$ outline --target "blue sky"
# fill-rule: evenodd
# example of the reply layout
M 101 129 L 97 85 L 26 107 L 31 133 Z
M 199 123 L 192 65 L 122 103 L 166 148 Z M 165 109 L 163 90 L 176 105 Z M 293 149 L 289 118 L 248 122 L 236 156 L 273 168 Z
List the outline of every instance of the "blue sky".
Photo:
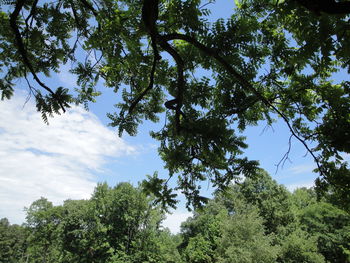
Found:
M 167 178 L 168 173 L 163 168 L 164 164 L 160 159 L 157 153 L 158 143 L 149 136 L 149 130 L 159 129 L 160 125 L 147 122 L 140 126 L 137 137 L 124 136 L 118 139 L 116 131 L 107 126 L 108 120 L 106 116 L 106 112 L 114 112 L 113 104 L 117 103 L 117 97 L 111 90 L 99 85 L 104 94 L 97 98 L 97 103 L 90 105 L 90 111 L 86 112 L 80 107 L 74 107 L 66 114 L 52 118 L 49 126 L 45 125 L 36 111 L 33 99 L 25 104 L 27 94 L 25 81 L 20 81 L 16 84 L 19 89 L 13 99 L 0 103 L 0 168 L 0 217 L 8 217 L 12 223 L 21 223 L 24 219 L 23 207 L 28 206 L 35 200 L 43 196 L 57 204 L 68 198 L 74 199 L 89 198 L 97 182 L 106 181 L 112 186 L 120 182 L 128 181 L 135 185 L 146 177 L 158 170 L 160 177 Z M 300 143 L 293 140 L 292 148 L 289 156 L 291 161 L 287 161 L 276 170 L 276 166 L 287 151 L 289 135 L 288 129 L 283 122 L 278 122 L 271 127 L 267 127 L 262 121 L 258 126 L 249 128 L 245 133 L 249 147 L 245 153 L 249 158 L 259 160 L 262 168 L 266 169 L 278 182 L 284 184 L 291 190 L 301 186 L 312 187 L 315 176 L 311 171 L 316 167 L 309 155 L 305 156 L 306 151 Z M 73 88 L 75 80 L 68 72 L 69 65 L 61 67 L 61 73 L 46 82 L 51 87 L 61 86 Z M 180 222 L 190 215 L 181 202 L 178 209 L 164 223 L 174 232 L 178 231 Z M 231 13 L 227 0 L 218 0 L 213 11 L 213 17 L 226 17 Z M 210 193 L 210 187 L 205 192 Z M 232 7 L 234 1 L 230 1 Z M 172 184 L 177 183 L 173 179 Z

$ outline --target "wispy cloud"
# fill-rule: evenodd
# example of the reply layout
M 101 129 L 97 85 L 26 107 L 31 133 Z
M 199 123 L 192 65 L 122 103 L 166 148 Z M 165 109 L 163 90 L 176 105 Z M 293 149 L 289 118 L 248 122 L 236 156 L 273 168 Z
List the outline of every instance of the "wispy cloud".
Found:
M 57 75 L 58 78 L 63 85 L 65 85 L 65 87 L 69 87 L 70 88 L 75 86 L 77 79 L 76 75 L 73 74 L 68 71 L 72 69 L 72 66 L 69 64 L 63 64 L 65 65 L 61 65 L 60 69 L 60 73 L 58 74 Z
M 24 106 L 25 96 L 19 94 L 9 101 L 0 101 L 0 217 L 8 217 L 12 223 L 21 223 L 24 218 L 23 207 L 28 206 L 35 200 L 43 196 L 57 204 L 68 198 L 74 199 L 89 198 L 96 184 L 94 175 L 95 171 L 101 171 L 108 158 L 113 158 L 136 153 L 135 148 L 127 144 L 113 132 L 102 125 L 96 116 L 79 107 L 75 107 L 65 114 L 50 119 L 50 125 L 43 124 L 40 114 L 35 111 L 34 103 L 30 101 Z
M 313 171 L 316 167 L 317 166 L 313 163 L 308 163 L 306 164 L 298 165 L 290 168 L 289 171 L 293 174 L 295 175 L 309 173 L 309 174 L 313 173 Z

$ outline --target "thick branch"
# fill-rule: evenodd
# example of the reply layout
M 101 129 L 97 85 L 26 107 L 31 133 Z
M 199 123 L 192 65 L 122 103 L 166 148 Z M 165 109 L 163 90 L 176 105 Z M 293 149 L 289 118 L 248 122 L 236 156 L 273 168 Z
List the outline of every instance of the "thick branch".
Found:
M 180 116 L 182 111 L 181 110 L 183 103 L 183 96 L 185 88 L 184 71 L 184 62 L 183 60 L 176 50 L 169 44 L 165 41 L 160 41 L 160 46 L 167 52 L 172 56 L 176 63 L 177 69 L 177 84 L 176 105 L 176 127 L 177 131 L 180 131 Z
M 57 100 L 62 109 L 64 113 L 65 112 L 65 108 L 63 104 L 60 100 L 56 95 L 55 92 L 45 85 L 38 77 L 30 61 L 29 60 L 27 52 L 24 46 L 24 45 L 21 34 L 17 25 L 17 20 L 18 16 L 26 1 L 24 0 L 18 0 L 16 3 L 15 8 L 13 12 L 10 16 L 10 24 L 13 31 L 15 35 L 15 40 L 18 50 L 22 57 L 24 63 L 27 67 L 31 73 L 36 82 L 43 88 L 53 95 L 52 96 Z
M 149 36 L 151 37 L 152 47 L 154 55 L 154 66 L 157 60 L 161 59 L 158 49 L 158 44 L 167 52 L 172 56 L 176 63 L 177 67 L 178 76 L 177 81 L 177 88 L 178 86 L 177 94 L 175 100 L 171 100 L 171 108 L 176 110 L 176 130 L 179 131 L 180 129 L 180 119 L 181 109 L 183 102 L 183 96 L 185 83 L 184 78 L 184 63 L 181 57 L 174 48 L 165 41 L 160 40 L 160 36 L 158 32 L 156 23 L 158 19 L 159 7 L 159 0 L 144 0 L 142 8 L 142 20 L 144 24 Z M 153 76 L 151 80 L 149 87 L 134 101 L 129 109 L 129 113 L 136 105 L 148 91 L 152 88 L 153 82 Z M 165 106 L 169 105 L 170 101 L 167 101 Z M 176 104 L 175 108 L 172 106 Z
M 301 5 L 308 9 L 309 10 L 318 13 L 322 12 L 333 15 L 342 14 L 349 14 L 350 12 L 350 2 L 337 2 L 334 0 L 294 0 L 296 1 Z
M 240 84 L 248 89 L 262 102 L 268 107 L 272 109 L 279 115 L 280 115 L 287 125 L 290 131 L 295 138 L 300 141 L 311 155 L 315 161 L 320 172 L 323 174 L 323 169 L 321 169 L 320 165 L 317 158 L 309 147 L 306 143 L 296 132 L 293 128 L 288 119 L 286 115 L 284 114 L 257 90 L 253 86 L 249 81 L 248 81 L 229 64 L 224 58 L 220 56 L 217 50 L 212 49 L 207 47 L 198 41 L 193 37 L 177 33 L 165 35 L 159 37 L 164 41 L 176 40 L 183 40 L 193 45 L 209 56 L 214 58 L 232 75 L 240 82 Z
M 154 83 L 154 78 L 157 62 L 159 59 L 159 57 L 156 45 L 156 39 L 158 34 L 156 28 L 155 24 L 158 16 L 158 1 L 156 0 L 145 0 L 143 4 L 142 13 L 142 18 L 143 22 L 149 33 L 152 39 L 152 46 L 154 50 L 154 56 L 153 63 L 150 75 L 150 81 L 148 87 L 144 89 L 141 93 L 132 103 L 129 108 L 128 113 L 129 114 L 131 114 L 136 106 L 153 87 Z
M 159 0 L 144 0 L 142 8 L 142 20 L 145 27 L 148 33 L 151 38 L 152 48 L 155 55 L 158 60 L 161 59 L 161 58 L 158 51 L 157 44 L 157 40 L 159 35 L 158 32 L 156 23 L 158 19 L 159 7 L 158 8 L 159 2 Z

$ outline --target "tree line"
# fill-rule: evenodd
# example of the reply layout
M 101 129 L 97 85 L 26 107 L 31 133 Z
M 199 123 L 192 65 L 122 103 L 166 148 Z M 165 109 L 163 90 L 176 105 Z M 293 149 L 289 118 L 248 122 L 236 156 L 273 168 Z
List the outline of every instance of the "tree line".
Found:
M 150 262 L 179 263 L 183 262 L 200 263 L 220 262 L 225 263 L 281 262 L 285 263 L 300 262 L 308 263 L 337 262 L 341 263 L 350 262 L 350 215 L 334 203 L 331 196 L 318 198 L 314 189 L 299 188 L 292 193 L 272 179 L 265 171 L 261 170 L 253 177 L 246 179 L 242 182 L 230 185 L 225 191 L 217 191 L 204 207 L 194 210 L 192 216 L 182 223 L 180 233 L 173 234 L 161 225 L 167 213 L 153 196 L 148 194 L 142 185 L 135 187 L 128 183 L 120 183 L 114 187 L 110 187 L 105 183 L 98 185 L 89 200 L 67 200 L 61 205 L 54 206 L 51 202 L 44 198 L 34 201 L 26 210 L 26 221 L 21 225 L 11 225 L 6 218 L 0 219 L 0 262 L 5 263 L 79 263 L 108 263 L 127 262 L 131 263 Z

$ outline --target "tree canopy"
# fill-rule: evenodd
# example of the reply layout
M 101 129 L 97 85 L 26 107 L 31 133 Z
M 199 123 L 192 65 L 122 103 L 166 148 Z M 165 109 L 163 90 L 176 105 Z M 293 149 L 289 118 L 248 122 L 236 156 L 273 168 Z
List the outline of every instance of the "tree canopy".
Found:
M 259 177 L 245 179 L 242 184 L 232 184 L 224 191 L 217 191 L 212 199 L 200 209 L 196 209 L 193 213 L 181 226 L 181 232 L 176 235 L 160 225 L 165 215 L 160 205 L 154 203 L 155 195 L 146 195 L 144 186 L 134 187 L 128 183 L 120 183 L 114 187 L 109 187 L 106 183 L 97 185 L 91 198 L 87 200 L 67 200 L 61 205 L 54 205 L 44 198 L 34 201 L 26 211 L 26 221 L 22 226 L 12 225 L 5 218 L 0 220 L 0 263 L 35 263 L 39 262 L 56 263 L 90 262 L 95 263 L 137 263 L 141 262 L 178 263 L 244 262 L 249 263 L 292 263 L 297 262 L 312 263 L 335 262 L 350 263 L 350 214 L 325 199 L 317 201 L 315 190 L 302 188 L 291 193 L 283 186 L 278 184 L 265 172 L 259 170 Z
M 349 189 L 350 173 L 347 163 L 343 159 L 345 153 L 350 153 L 350 82 L 334 76 L 339 72 L 350 72 L 349 25 L 350 2 L 330 0 L 323 1 L 305 0 L 235 0 L 236 7 L 228 19 L 210 20 L 210 4 L 215 6 L 215 1 L 185 0 L 61 0 L 53 1 L 31 0 L 17 0 L 0 11 L 0 68 L 1 72 L 0 89 L 2 99 L 10 99 L 14 91 L 16 80 L 22 78 L 26 79 L 30 94 L 35 97 L 37 109 L 47 123 L 49 115 L 62 113 L 74 103 L 86 105 L 100 95 L 99 82 L 122 95 L 122 100 L 116 102 L 116 112 L 108 114 L 112 127 L 117 127 L 120 135 L 125 131 L 134 136 L 143 120 L 159 121 L 161 117 L 167 120 L 162 130 L 151 132 L 152 137 L 160 142 L 159 152 L 171 176 L 178 175 L 178 187 L 186 196 L 190 204 L 198 205 L 206 200 L 200 196 L 200 180 L 210 180 L 217 188 L 223 188 L 242 174 L 251 176 L 259 163 L 244 157 L 244 150 L 247 146 L 242 135 L 246 128 L 264 121 L 269 125 L 280 118 L 290 130 L 290 137 L 300 142 L 315 161 L 319 175 L 317 182 L 318 189 L 330 192 L 343 204 L 350 203 Z M 77 75 L 76 89 L 70 90 L 65 87 L 49 87 L 45 82 L 46 77 L 60 70 L 61 65 L 72 62 L 71 74 Z M 153 179 L 155 190 L 166 186 L 166 181 Z

